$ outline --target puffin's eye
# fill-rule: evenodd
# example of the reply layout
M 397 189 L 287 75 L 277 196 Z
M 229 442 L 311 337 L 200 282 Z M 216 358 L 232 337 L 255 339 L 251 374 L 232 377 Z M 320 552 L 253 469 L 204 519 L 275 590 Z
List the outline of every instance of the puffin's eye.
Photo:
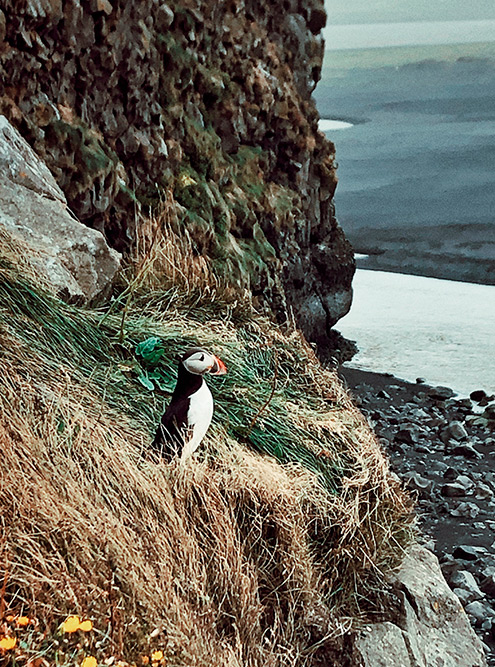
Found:
M 203 360 L 204 362 L 204 355 L 202 354 L 200 358 L 201 363 Z

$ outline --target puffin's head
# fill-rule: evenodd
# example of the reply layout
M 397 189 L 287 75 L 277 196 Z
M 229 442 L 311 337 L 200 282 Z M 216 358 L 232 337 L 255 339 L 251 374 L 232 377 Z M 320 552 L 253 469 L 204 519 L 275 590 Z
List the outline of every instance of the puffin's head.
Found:
M 201 348 L 193 348 L 186 351 L 181 358 L 180 362 L 186 370 L 193 374 L 200 375 L 207 373 L 214 375 L 222 375 L 228 372 L 224 363 L 219 358 L 212 354 Z

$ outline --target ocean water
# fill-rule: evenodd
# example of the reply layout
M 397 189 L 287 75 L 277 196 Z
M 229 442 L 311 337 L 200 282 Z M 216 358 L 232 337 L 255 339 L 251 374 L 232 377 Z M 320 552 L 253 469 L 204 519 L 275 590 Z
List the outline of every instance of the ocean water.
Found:
M 389 372 L 410 382 L 421 376 L 431 383 L 446 385 L 465 395 L 478 388 L 495 393 L 495 165 L 495 43 L 486 44 L 387 48 L 328 52 L 315 96 L 322 120 L 321 128 L 336 145 L 339 181 L 335 198 L 337 218 L 357 251 L 358 270 L 353 284 L 354 298 L 350 313 L 335 326 L 343 335 L 356 341 L 360 351 L 350 365 L 372 371 Z
M 353 282 L 354 298 L 350 313 L 335 326 L 345 337 L 357 341 L 360 350 L 349 365 L 360 369 L 391 373 L 397 377 L 414 382 L 420 376 L 429 383 L 449 386 L 462 395 L 467 395 L 475 389 L 483 389 L 489 393 L 495 393 L 495 286 L 481 285 L 416 276 L 358 269 Z
M 350 123 L 345 128 L 328 126 L 325 133 L 336 145 L 339 182 L 335 197 L 338 220 L 357 250 L 375 254 L 372 267 L 489 283 L 495 282 L 495 43 L 470 45 L 410 47 L 327 52 L 320 82 L 314 93 L 322 119 Z M 452 266 L 453 262 L 462 268 L 457 276 Z

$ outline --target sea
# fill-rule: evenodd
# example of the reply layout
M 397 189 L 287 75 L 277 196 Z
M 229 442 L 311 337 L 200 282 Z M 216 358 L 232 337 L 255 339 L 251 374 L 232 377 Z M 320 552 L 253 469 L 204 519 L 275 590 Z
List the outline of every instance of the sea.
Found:
M 315 97 L 320 114 L 320 128 L 336 146 L 339 182 L 335 198 L 337 218 L 356 250 L 358 271 L 354 280 L 354 299 L 350 313 L 335 326 L 348 338 L 356 340 L 360 351 L 350 364 L 368 370 L 388 372 L 410 381 L 422 376 L 428 382 L 450 386 L 463 395 L 480 388 L 495 393 L 495 43 L 363 49 L 327 52 Z

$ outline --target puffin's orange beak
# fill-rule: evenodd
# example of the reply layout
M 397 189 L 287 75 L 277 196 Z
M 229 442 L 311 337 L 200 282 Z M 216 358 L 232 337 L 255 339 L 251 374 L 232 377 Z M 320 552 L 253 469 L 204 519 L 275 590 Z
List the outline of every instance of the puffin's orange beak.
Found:
M 210 374 L 215 375 L 223 375 L 227 373 L 227 368 L 223 361 L 217 357 L 215 355 L 214 357 L 215 361 L 209 372 Z

